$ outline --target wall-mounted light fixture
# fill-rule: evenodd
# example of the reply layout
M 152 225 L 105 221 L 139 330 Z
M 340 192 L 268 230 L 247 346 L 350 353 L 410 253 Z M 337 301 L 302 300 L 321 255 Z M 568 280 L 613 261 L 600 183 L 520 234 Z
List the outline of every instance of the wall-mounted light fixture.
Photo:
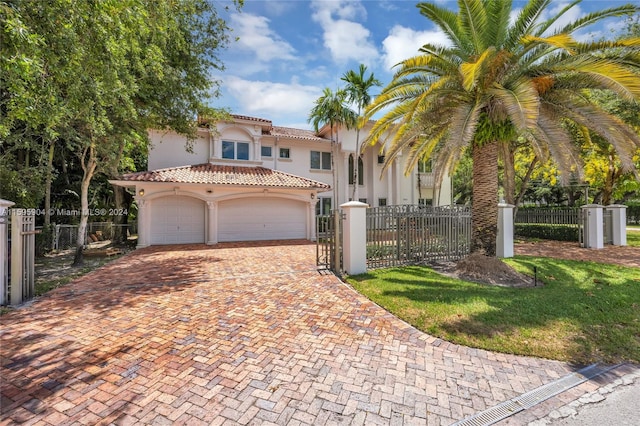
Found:
M 311 199 L 313 200 L 315 198 L 315 194 L 313 193 L 311 193 Z
M 145 192 L 144 189 L 140 189 L 138 193 L 140 197 L 141 196 L 144 196 Z
M 209 195 L 210 194 L 213 192 L 211 189 L 207 189 L 206 191 Z

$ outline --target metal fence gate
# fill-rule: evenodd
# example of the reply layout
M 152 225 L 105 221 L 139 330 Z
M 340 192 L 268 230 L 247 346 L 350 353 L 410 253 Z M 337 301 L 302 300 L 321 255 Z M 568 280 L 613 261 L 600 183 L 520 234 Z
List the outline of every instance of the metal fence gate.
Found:
M 320 215 L 316 216 L 316 261 L 318 268 L 323 269 L 330 270 L 339 275 L 342 270 L 342 230 L 343 216 L 340 210 L 334 210 L 330 215 Z
M 379 268 L 446 260 L 457 260 L 469 255 L 471 242 L 471 213 L 469 207 L 440 207 L 404 205 L 400 206 L 379 207 L 367 209 L 367 268 Z
M 1 293 L 4 300 L 0 300 L 1 304 L 20 304 L 34 297 L 35 293 L 35 235 L 39 232 L 35 230 L 35 215 L 10 214 L 0 218 L 0 225 L 7 226 L 9 233 L 6 253 L 0 261 L 3 262 L 3 270 L 7 272 L 6 277 L 2 276 L 2 284 L 3 288 Z

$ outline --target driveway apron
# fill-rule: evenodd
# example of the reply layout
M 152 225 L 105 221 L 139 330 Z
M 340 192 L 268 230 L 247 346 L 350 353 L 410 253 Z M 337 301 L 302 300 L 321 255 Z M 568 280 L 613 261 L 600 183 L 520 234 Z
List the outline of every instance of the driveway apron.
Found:
M 352 290 L 332 274 L 319 272 L 315 265 L 315 246 L 304 241 L 253 244 L 233 244 L 150 247 L 131 253 L 1 318 L 1 424 L 68 424 L 450 424 L 574 371 L 567 363 L 500 354 L 454 345 L 418 331 Z

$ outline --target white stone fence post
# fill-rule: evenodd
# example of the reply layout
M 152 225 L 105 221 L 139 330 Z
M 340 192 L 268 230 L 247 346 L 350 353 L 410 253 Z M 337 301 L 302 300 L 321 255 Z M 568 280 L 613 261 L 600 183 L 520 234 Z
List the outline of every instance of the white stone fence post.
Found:
M 15 203 L 0 198 L 0 305 L 4 305 L 7 303 L 8 289 L 8 259 L 9 255 L 8 246 L 9 228 L 8 230 L 9 214 L 9 208 L 13 206 Z
M 514 225 L 513 210 L 515 206 L 510 204 L 500 203 L 498 206 L 498 226 L 496 250 L 497 257 L 502 258 L 510 258 L 514 256 Z
M 366 210 L 369 206 L 364 203 L 356 201 L 352 201 L 339 206 L 345 214 L 343 232 L 343 268 L 348 275 L 355 275 L 367 272 L 366 245 Z
M 604 209 L 611 212 L 612 220 L 612 241 L 613 245 L 622 246 L 627 246 L 626 218 L 626 205 L 609 205 Z

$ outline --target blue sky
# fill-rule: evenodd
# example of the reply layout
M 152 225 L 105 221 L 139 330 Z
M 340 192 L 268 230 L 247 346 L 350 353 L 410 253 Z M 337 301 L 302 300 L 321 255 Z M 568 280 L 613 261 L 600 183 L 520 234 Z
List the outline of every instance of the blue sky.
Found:
M 311 128 L 307 121 L 308 113 L 325 86 L 334 89 L 343 86 L 340 77 L 350 69 L 356 70 L 361 62 L 385 85 L 392 79 L 394 64 L 417 53 L 419 47 L 426 42 L 446 44 L 446 39 L 431 22 L 419 13 L 415 1 L 401 0 L 246 0 L 241 12 L 226 15 L 227 22 L 233 30 L 232 37 L 237 37 L 221 55 L 226 70 L 213 76 L 221 82 L 222 96 L 213 102 L 214 106 L 229 108 L 232 113 L 259 117 L 272 120 L 275 125 L 303 128 Z M 622 5 L 634 1 L 602 0 L 586 0 L 566 14 L 566 21 L 572 21 L 591 11 Z M 613 29 L 621 26 L 622 18 L 605 20 L 590 31 L 577 34 L 580 39 L 608 37 Z M 557 0 L 551 4 L 549 15 L 567 5 L 569 1 Z M 457 8 L 456 2 L 440 0 L 441 5 L 453 9 Z M 524 3 L 514 0 L 514 9 Z

